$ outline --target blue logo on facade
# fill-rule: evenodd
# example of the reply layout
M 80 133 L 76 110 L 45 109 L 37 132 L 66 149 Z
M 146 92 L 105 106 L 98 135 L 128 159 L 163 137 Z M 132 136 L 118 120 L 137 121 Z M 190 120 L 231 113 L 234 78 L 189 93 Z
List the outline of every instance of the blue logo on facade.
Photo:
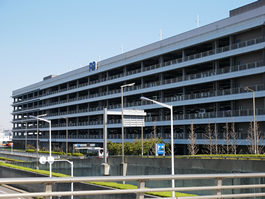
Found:
M 91 62 L 89 65 L 89 72 L 92 71 L 96 70 L 97 66 L 97 64 L 94 60 L 94 62 Z

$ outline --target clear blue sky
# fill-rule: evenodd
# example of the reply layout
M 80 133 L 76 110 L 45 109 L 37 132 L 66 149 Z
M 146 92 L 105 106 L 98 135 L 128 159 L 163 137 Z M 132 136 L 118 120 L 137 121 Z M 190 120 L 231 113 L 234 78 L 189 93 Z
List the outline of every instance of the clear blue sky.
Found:
M 132 1 L 116 0 L 98 0 L 98 1 L 86 0 L 0 0 L 0 65 L 1 69 L 0 82 L 1 83 L 0 90 L 1 95 L 0 102 L 0 119 L 1 129 L 11 129 L 12 111 L 11 100 L 12 91 L 31 84 L 41 81 L 43 77 L 52 74 L 61 74 L 69 71 L 71 66 L 73 70 L 79 68 L 81 63 L 85 65 L 93 61 L 98 61 L 100 55 L 101 60 L 120 54 L 122 43 L 125 52 L 160 40 L 159 32 L 161 28 L 163 33 L 163 38 L 167 38 L 186 31 L 193 29 L 197 27 L 197 14 L 200 18 L 200 26 L 206 25 L 215 21 L 220 20 L 229 16 L 229 11 L 236 8 L 255 1 L 255 0 L 155 0 L 136 0 Z

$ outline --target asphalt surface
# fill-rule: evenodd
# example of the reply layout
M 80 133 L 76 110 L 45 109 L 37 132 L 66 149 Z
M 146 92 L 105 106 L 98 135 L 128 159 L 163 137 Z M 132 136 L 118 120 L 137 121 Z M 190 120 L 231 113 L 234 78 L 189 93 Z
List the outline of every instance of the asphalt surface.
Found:
M 24 191 L 18 189 L 10 186 L 4 185 L 2 186 L 0 186 L 0 195 L 5 194 L 23 193 Z M 10 198 L 13 199 L 33 199 L 30 197 L 26 198 L 20 197 L 16 197 L 14 198 Z

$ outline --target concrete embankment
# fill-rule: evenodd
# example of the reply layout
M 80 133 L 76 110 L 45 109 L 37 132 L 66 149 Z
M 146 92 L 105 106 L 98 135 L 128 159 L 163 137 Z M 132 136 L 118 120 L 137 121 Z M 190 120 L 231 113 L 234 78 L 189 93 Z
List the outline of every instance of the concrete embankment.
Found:
M 22 182 L 24 178 L 33 177 L 49 177 L 44 175 L 26 171 L 1 166 L 0 169 L 0 178 L 21 178 Z M 123 198 L 130 199 L 134 199 L 136 198 L 136 194 L 113 194 L 111 195 L 101 195 L 79 196 L 74 196 L 75 199 L 125 199 Z M 16 185 L 11 185 L 13 186 L 20 189 L 24 190 L 28 192 L 45 192 L 45 185 L 43 184 L 18 184 Z M 114 189 L 106 187 L 94 185 L 86 183 L 74 183 L 74 191 L 91 190 L 114 190 Z M 55 191 L 70 191 L 71 189 L 70 184 L 68 183 L 60 183 L 52 185 L 52 190 Z M 71 197 L 65 196 L 64 197 L 60 197 L 60 199 L 68 199 Z M 157 197 L 147 195 L 149 196 L 145 196 L 145 198 L 155 198 Z M 58 197 L 53 197 L 54 199 Z
M 250 173 L 265 172 L 265 161 L 255 160 L 240 160 L 218 159 L 197 159 L 179 158 L 175 158 L 175 174 L 206 174 L 229 173 Z M 171 158 L 152 158 L 130 157 L 126 157 L 126 161 L 128 165 L 127 175 L 156 175 L 171 174 Z M 103 159 L 93 158 L 88 159 L 74 159 L 74 176 L 102 176 L 100 165 L 103 163 Z M 176 180 L 176 187 L 195 186 L 210 186 L 214 185 L 214 180 Z M 229 179 L 223 180 L 223 185 L 250 184 L 256 184 L 265 183 L 264 179 L 259 178 L 251 179 Z M 116 176 L 121 174 L 121 157 L 109 157 L 108 162 L 110 165 L 110 175 Z M 66 162 L 55 162 L 53 165 L 53 171 L 70 175 L 70 165 Z M 151 188 L 158 187 L 171 187 L 171 181 L 147 181 L 146 186 Z M 223 192 L 228 194 L 235 193 L 248 193 L 252 190 L 244 189 L 246 190 L 228 190 Z M 30 163 L 18 163 L 18 165 L 35 168 L 35 162 Z M 49 164 L 40 165 L 40 169 L 49 170 Z M 191 192 L 197 194 L 211 194 L 213 191 L 204 191 L 202 192 Z M 255 189 L 256 193 L 264 189 Z M 132 184 L 136 185 L 136 182 L 129 182 Z

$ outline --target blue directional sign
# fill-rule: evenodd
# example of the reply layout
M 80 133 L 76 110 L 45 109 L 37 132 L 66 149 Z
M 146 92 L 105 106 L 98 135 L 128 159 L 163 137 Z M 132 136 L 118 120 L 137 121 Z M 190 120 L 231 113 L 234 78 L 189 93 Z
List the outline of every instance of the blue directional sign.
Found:
M 156 144 L 156 154 L 159 155 L 164 155 L 165 153 L 165 144 L 161 143 L 163 144 Z

